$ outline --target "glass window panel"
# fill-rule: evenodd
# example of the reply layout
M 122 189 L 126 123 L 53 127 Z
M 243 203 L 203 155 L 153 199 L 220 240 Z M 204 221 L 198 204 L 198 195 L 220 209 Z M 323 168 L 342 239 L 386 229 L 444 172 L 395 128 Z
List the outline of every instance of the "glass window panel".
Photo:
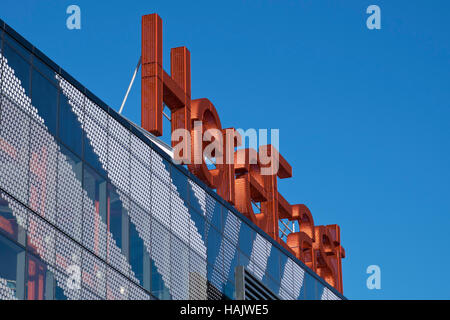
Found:
M 25 251 L 8 239 L 0 235 L 0 285 L 5 288 L 4 295 L 6 295 L 6 299 L 23 299 L 24 297 L 25 256 Z
M 264 279 L 264 283 L 274 294 L 278 295 L 280 288 L 280 284 L 278 283 L 269 276 L 266 276 Z
M 151 293 L 156 297 L 161 300 L 172 300 L 169 290 L 166 286 L 163 279 L 162 275 L 159 272 L 153 260 L 151 260 Z
M 223 257 L 222 257 L 220 248 L 221 246 L 221 234 L 209 225 L 207 224 L 206 228 L 207 228 L 206 232 L 207 236 L 207 260 L 209 264 L 219 267 L 223 264 Z
M 149 260 L 149 255 L 147 250 L 142 239 L 139 235 L 134 223 L 130 223 L 130 253 L 129 251 L 130 259 L 130 263 L 137 279 L 138 279 L 141 285 L 148 287 L 149 284 L 144 282 L 148 277 L 147 273 L 150 271 Z
M 33 60 L 32 62 L 35 69 L 39 70 L 40 73 L 44 75 L 47 79 L 48 80 L 55 85 L 59 85 L 57 83 L 56 74 L 54 70 L 53 70 L 37 57 L 33 55 Z
M 101 217 L 102 220 L 106 225 L 107 221 L 106 217 L 107 209 L 107 183 L 105 179 L 92 169 L 85 165 L 84 168 L 84 180 L 83 187 L 87 193 L 88 197 L 94 202 L 95 209 L 97 214 Z
M 116 245 L 121 249 L 123 255 L 129 259 L 129 219 L 128 212 L 124 206 L 124 204 L 118 194 L 115 187 L 108 183 L 109 209 L 108 215 L 109 217 L 109 230 L 112 235 Z
M 328 300 L 328 296 L 326 295 L 324 295 L 325 286 L 321 284 L 321 283 L 317 281 L 316 286 L 316 299 L 321 300 Z
M 53 135 L 56 135 L 57 120 L 58 96 L 58 89 L 52 84 L 43 76 L 37 71 L 33 68 L 32 77 L 32 103 L 38 110 L 38 115 L 43 119 L 46 126 Z
M 214 226 L 217 230 L 222 231 L 222 205 L 214 200 L 211 196 L 207 196 L 207 208 L 206 218 L 209 223 Z
M 73 111 L 71 104 L 66 96 L 62 93 L 60 93 L 59 120 L 59 136 L 63 143 L 66 145 L 72 150 L 80 157 L 82 156 L 82 139 L 83 137 L 82 126 L 76 115 Z
M 17 219 L 12 210 L 7 200 L 1 197 L 0 198 L 0 231 L 12 239 L 19 242 L 19 243 L 24 244 L 25 242 L 25 230 L 17 223 Z M 26 217 L 25 215 L 22 220 L 24 226 L 26 222 Z M 27 214 L 25 210 L 23 212 Z
M 47 266 L 45 263 L 29 254 L 27 256 L 27 270 L 26 293 L 26 300 L 54 300 L 54 284 L 55 282 L 53 273 L 49 271 Z
M 255 237 L 255 231 L 249 226 L 245 223 L 242 223 L 242 224 L 239 236 L 239 249 L 250 258 L 251 254 L 253 248 L 253 244 Z
M 55 286 L 55 300 L 68 300 L 68 299 L 64 292 L 64 289 L 59 286 Z
M 274 280 L 279 281 L 280 279 L 280 260 L 281 252 L 274 246 L 272 246 L 269 257 L 267 265 L 267 270 L 269 274 Z
M 21 81 L 20 85 L 24 88 L 26 96 L 30 96 L 30 78 L 31 66 L 17 51 L 13 49 L 10 43 L 6 42 L 4 44 L 4 49 L 3 53 L 7 60 L 8 66 L 14 70 L 14 75 Z
M 224 295 L 225 295 L 224 299 L 229 300 L 235 300 L 236 298 L 236 294 L 234 281 L 227 281 L 224 288 Z
M 316 285 L 317 281 L 313 276 L 307 273 L 305 273 L 305 290 L 304 288 L 305 294 L 305 299 L 308 300 L 313 300 L 317 299 L 316 289 Z
M 240 266 L 243 266 L 247 268 L 250 263 L 250 260 L 246 255 L 239 251 L 239 253 L 238 262 Z
M 28 50 L 12 37 L 7 33 L 5 31 L 4 35 L 5 45 L 6 43 L 16 50 L 26 61 L 31 62 L 31 58 L 32 54 Z

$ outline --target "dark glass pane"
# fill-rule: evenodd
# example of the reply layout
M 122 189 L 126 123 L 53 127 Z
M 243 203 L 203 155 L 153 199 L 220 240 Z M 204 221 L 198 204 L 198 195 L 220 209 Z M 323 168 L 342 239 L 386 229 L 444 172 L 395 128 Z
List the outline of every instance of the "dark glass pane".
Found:
M 272 247 L 268 261 L 267 266 L 267 270 L 269 274 L 275 281 L 279 282 L 280 278 L 280 257 L 281 253 L 278 249 L 273 246 Z
M 130 223 L 130 263 L 134 272 L 136 277 L 142 285 L 144 281 L 144 255 L 147 255 L 146 250 L 143 241 L 139 236 L 134 223 Z
M 129 260 L 136 277 L 144 288 L 150 290 L 150 268 L 151 270 L 150 261 L 149 248 L 146 247 L 143 239 L 140 235 L 137 226 L 131 221 L 136 221 L 130 219 L 129 226 Z M 150 219 L 150 215 L 135 203 L 130 201 L 130 208 L 131 216 L 140 219 L 141 223 L 139 230 L 146 228 L 149 232 L 151 228 Z
M 235 285 L 233 281 L 227 281 L 224 288 L 224 293 L 225 297 L 223 297 L 227 300 L 235 300 L 236 298 Z
M 155 261 L 151 260 L 151 290 L 154 295 L 160 299 L 171 299 L 169 292 L 166 285 L 165 281 L 162 276 L 163 271 L 158 268 L 162 268 L 167 271 L 170 266 L 155 263 L 159 261 Z M 158 246 L 162 250 L 161 253 L 170 252 L 170 248 L 171 234 L 157 219 L 152 219 L 151 226 L 151 237 L 153 246 Z M 160 259 L 163 257 L 155 253 Z M 166 278 L 167 282 L 171 280 Z M 170 257 L 166 257 L 167 260 Z
M 322 296 L 324 292 L 325 288 L 325 286 L 321 284 L 321 283 L 317 281 L 316 286 L 316 299 L 318 300 L 322 300 Z M 328 297 L 323 297 L 326 298 Z
M 24 299 L 24 294 L 25 256 L 25 251 L 8 239 L 0 235 L 0 282 L 2 287 L 5 288 L 3 293 L 7 299 L 15 299 L 13 298 Z
M 209 225 L 209 227 L 207 224 L 207 232 L 206 230 L 207 236 L 207 259 L 208 263 L 217 267 L 218 268 L 222 268 L 223 262 L 223 258 L 220 251 L 222 238 L 221 234 Z
M 27 300 L 53 300 L 54 296 L 54 277 L 52 272 L 48 270 L 47 265 L 43 262 L 29 254 L 27 256 L 27 273 L 26 292 L 26 296 Z
M 153 260 L 151 260 L 151 291 L 154 296 L 161 300 L 171 300 L 171 296 L 169 290 L 165 285 L 162 276 L 159 272 Z
M 5 45 L 6 43 L 9 45 L 13 48 L 15 49 L 15 51 L 19 53 L 26 61 L 31 62 L 31 55 L 30 51 L 29 51 L 16 40 L 7 33 L 5 31 L 4 36 Z
M 39 72 L 45 76 L 49 81 L 55 85 L 58 85 L 58 82 L 56 78 L 56 74 L 55 71 L 45 64 L 45 63 L 35 56 L 33 56 L 33 62 L 32 62 L 35 69 L 39 70 Z
M 244 222 L 241 226 L 239 237 L 239 249 L 250 258 L 251 254 L 253 248 L 253 244 L 255 237 L 255 231 L 249 226 L 245 223 Z
M 266 276 L 264 279 L 263 283 L 275 294 L 278 295 L 280 290 L 280 284 L 274 280 L 269 276 Z
M 305 299 L 308 300 L 315 300 L 317 296 L 316 291 L 316 286 L 317 280 L 311 275 L 307 273 L 305 273 L 305 280 L 304 278 L 305 284 Z
M 207 208 L 213 208 L 213 210 L 207 210 L 206 214 L 206 218 L 209 223 L 214 226 L 217 230 L 222 231 L 222 205 L 214 200 L 211 196 L 207 196 L 206 200 L 207 202 Z
M 83 136 L 82 127 L 76 115 L 73 111 L 68 99 L 65 95 L 61 93 L 60 95 L 59 120 L 59 136 L 63 143 L 67 145 L 71 149 L 79 156 L 82 157 L 82 140 Z
M 32 78 L 32 103 L 38 110 L 38 114 L 44 121 L 45 126 L 48 128 L 50 133 L 56 135 L 58 107 L 58 89 L 53 85 L 43 76 L 37 71 L 33 69 Z
M 129 219 L 127 210 L 124 208 L 123 203 L 118 194 L 115 187 L 108 183 L 108 192 L 110 204 L 109 209 L 109 231 L 111 232 L 116 245 L 121 249 L 123 255 L 128 258 L 129 242 Z
M 67 296 L 64 294 L 64 290 L 61 287 L 57 286 L 55 288 L 55 300 L 67 300 Z
M 248 267 L 248 266 L 250 263 L 250 259 L 246 255 L 239 251 L 239 258 L 238 262 L 239 266 L 241 266 Z
M 7 65 L 14 70 L 14 75 L 20 80 L 20 84 L 24 89 L 26 95 L 30 97 L 30 77 L 31 67 L 29 63 L 20 55 L 6 42 L 4 44 L 4 55 L 7 60 Z

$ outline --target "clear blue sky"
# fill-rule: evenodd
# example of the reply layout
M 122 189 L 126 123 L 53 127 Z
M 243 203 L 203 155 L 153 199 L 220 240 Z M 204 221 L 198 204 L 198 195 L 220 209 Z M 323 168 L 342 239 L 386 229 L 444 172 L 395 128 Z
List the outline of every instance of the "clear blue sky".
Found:
M 192 98 L 209 98 L 218 110 L 224 127 L 251 128 L 280 128 L 281 152 L 294 168 L 294 177 L 280 182 L 280 191 L 290 203 L 306 203 L 312 211 L 316 224 L 340 224 L 347 257 L 343 262 L 344 292 L 350 299 L 413 299 L 450 298 L 448 270 L 450 262 L 450 147 L 450 28 L 448 23 L 449 1 L 314 0 L 248 1 L 173 1 L 1 0 L 0 17 L 112 107 L 119 108 L 140 53 L 140 15 L 156 12 L 164 19 L 164 67 L 168 72 L 170 47 L 187 46 L 192 54 Z M 125 116 L 140 124 L 140 85 L 138 80 L 124 111 Z M 66 7 L 74 3 L 81 7 L 82 30 L 66 29 Z M 367 290 L 366 285 L 366 268 L 374 263 L 382 268 L 381 290 Z M 366 29 L 366 8 L 373 3 L 381 7 L 382 30 Z

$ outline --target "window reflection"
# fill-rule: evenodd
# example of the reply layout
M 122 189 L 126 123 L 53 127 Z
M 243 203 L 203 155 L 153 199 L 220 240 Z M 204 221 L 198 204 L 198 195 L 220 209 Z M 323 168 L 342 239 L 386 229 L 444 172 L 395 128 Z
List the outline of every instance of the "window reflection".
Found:
M 109 209 L 108 216 L 109 226 L 109 230 L 112 235 L 116 245 L 121 249 L 123 255 L 129 260 L 129 218 L 127 210 L 124 208 L 123 203 L 118 194 L 115 187 L 108 183 Z
M 32 75 L 32 103 L 38 110 L 38 114 L 43 120 L 50 133 L 56 135 L 57 120 L 58 108 L 58 89 L 52 84 L 42 75 L 37 71 L 33 68 Z
M 137 279 L 139 280 L 140 284 L 148 289 L 150 288 L 149 280 L 150 264 L 149 262 L 150 258 L 146 248 L 143 241 L 139 235 L 134 223 L 130 223 L 130 263 Z
M 98 174 L 92 169 L 85 165 L 84 168 L 84 172 L 83 187 L 86 192 L 88 196 L 94 203 L 96 213 L 101 217 L 102 221 L 106 224 L 107 222 L 106 218 L 107 202 L 107 183 L 105 179 Z
M 255 231 L 249 226 L 245 223 L 243 223 L 239 234 L 239 248 L 248 258 L 249 256 L 250 258 L 253 247 L 253 243 L 255 238 Z
M 305 277 L 304 294 L 306 300 L 314 300 L 317 298 L 316 289 L 316 284 L 317 282 L 311 274 L 305 273 Z
M 278 282 L 280 279 L 280 256 L 281 254 L 279 250 L 273 246 L 272 247 L 270 253 L 270 254 L 267 265 L 267 270 L 269 274 L 272 278 Z
M 6 238 L 0 235 L 0 285 L 6 292 L 9 299 L 15 298 L 20 299 L 24 299 L 24 286 L 25 264 L 25 251 Z
M 24 244 L 25 240 L 25 231 L 17 222 L 16 218 L 13 213 L 12 209 L 9 206 L 9 202 L 0 196 L 0 231 L 12 239 L 20 243 Z
M 80 157 L 82 157 L 82 140 L 83 136 L 81 124 L 78 120 L 76 115 L 72 111 L 72 107 L 68 99 L 64 94 L 60 93 L 59 98 L 60 103 L 59 110 L 59 137 L 62 141 L 65 144 L 72 150 Z
M 172 300 L 169 290 L 165 285 L 162 276 L 158 271 L 156 266 L 153 260 L 151 260 L 151 291 L 154 296 L 159 299 L 164 300 Z
M 54 297 L 54 277 L 52 272 L 48 270 L 47 265 L 38 259 L 29 254 L 27 256 L 27 271 L 26 294 L 27 300 L 52 300 Z
M 30 73 L 31 67 L 29 62 L 13 48 L 10 42 L 5 42 L 4 44 L 3 55 L 6 57 L 8 65 L 14 70 L 14 75 L 21 81 L 20 85 L 24 88 L 26 96 L 30 96 Z
M 210 226 L 208 231 L 207 238 L 207 260 L 209 264 L 214 265 L 221 265 L 223 264 L 223 260 L 220 249 L 221 247 L 221 234 L 213 228 L 211 227 Z

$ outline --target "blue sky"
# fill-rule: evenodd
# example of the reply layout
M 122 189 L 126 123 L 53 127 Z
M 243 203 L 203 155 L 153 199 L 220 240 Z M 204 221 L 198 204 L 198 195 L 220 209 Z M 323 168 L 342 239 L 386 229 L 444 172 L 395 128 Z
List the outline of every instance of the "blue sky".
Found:
M 1 0 L 0 17 L 108 104 L 118 110 L 140 54 L 140 15 L 156 12 L 162 17 L 164 26 L 164 66 L 170 71 L 170 47 L 187 46 L 191 52 L 192 98 L 210 98 L 218 110 L 223 127 L 280 129 L 280 150 L 293 167 L 293 178 L 280 181 L 280 191 L 290 203 L 305 203 L 311 209 L 317 225 L 338 223 L 341 227 L 342 241 L 348 256 L 343 261 L 344 293 L 351 299 L 450 299 L 450 280 L 446 274 L 450 261 L 448 232 L 450 225 L 450 31 L 448 25 L 449 1 L 316 0 L 278 1 L 99 1 Z M 140 124 L 140 84 L 137 80 L 123 114 Z M 66 29 L 66 9 L 71 3 L 81 7 L 82 30 Z M 369 290 L 366 286 L 366 267 L 379 264 L 381 271 L 381 290 Z M 368 30 L 366 8 L 374 3 L 381 8 L 382 30 Z

